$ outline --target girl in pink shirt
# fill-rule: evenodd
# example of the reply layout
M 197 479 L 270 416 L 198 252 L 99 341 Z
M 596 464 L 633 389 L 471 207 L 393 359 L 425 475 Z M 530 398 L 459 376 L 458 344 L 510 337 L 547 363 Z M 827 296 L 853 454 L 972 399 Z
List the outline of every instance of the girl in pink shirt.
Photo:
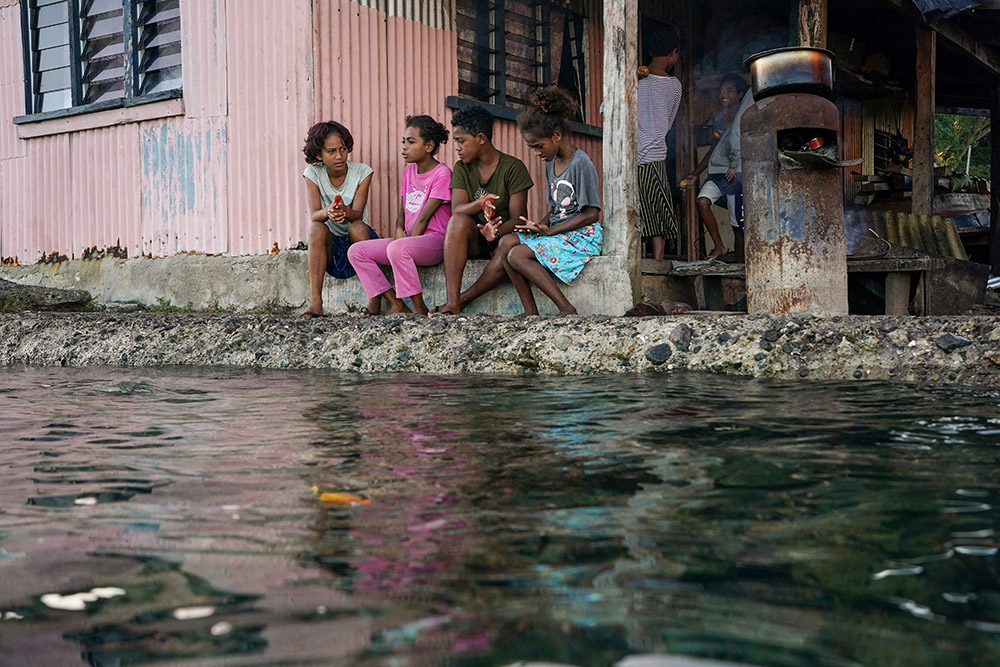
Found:
M 448 141 L 449 131 L 428 115 L 408 116 L 402 142 L 405 165 L 401 181 L 401 203 L 393 238 L 356 242 L 349 247 L 347 255 L 361 282 L 369 301 L 362 311 L 364 315 L 380 315 L 382 297 L 391 304 L 387 314 L 415 312 L 426 315 L 428 310 L 423 297 L 416 266 L 431 266 L 442 262 L 445 231 L 451 214 L 450 195 L 451 170 L 434 157 L 441 145 Z M 395 290 L 385 277 L 379 265 L 391 265 L 396 285 Z M 403 298 L 410 298 L 413 311 L 403 302 Z

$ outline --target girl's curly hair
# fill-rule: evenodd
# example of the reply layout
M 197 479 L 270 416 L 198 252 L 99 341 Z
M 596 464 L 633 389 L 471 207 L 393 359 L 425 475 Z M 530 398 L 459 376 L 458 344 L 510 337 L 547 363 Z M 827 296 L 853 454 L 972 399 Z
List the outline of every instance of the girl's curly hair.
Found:
M 309 164 L 314 164 L 322 162 L 321 153 L 327 137 L 331 134 L 338 134 L 349 152 L 353 151 L 354 140 L 349 130 L 343 125 L 335 121 L 327 121 L 314 124 L 309 130 L 302 150 L 305 156 L 305 161 Z
M 413 127 L 417 129 L 421 138 L 425 141 L 433 141 L 435 145 L 431 155 L 436 155 L 441 145 L 448 142 L 450 132 L 443 125 L 428 115 L 418 115 L 416 116 L 406 116 L 405 123 L 405 127 Z
M 552 137 L 557 131 L 566 134 L 566 122 L 576 114 L 579 105 L 568 92 L 556 86 L 548 86 L 534 91 L 530 98 L 530 107 L 518 115 L 517 123 L 522 134 L 538 137 Z

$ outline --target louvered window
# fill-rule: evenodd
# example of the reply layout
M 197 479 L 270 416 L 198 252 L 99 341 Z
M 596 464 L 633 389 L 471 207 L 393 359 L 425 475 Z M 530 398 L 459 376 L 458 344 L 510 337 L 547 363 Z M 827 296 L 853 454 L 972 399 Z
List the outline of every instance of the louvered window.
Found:
M 540 86 L 555 83 L 569 90 L 583 105 L 585 78 L 585 18 L 573 9 L 578 3 L 558 0 L 456 0 L 456 18 L 458 37 L 459 90 L 460 96 L 504 107 L 521 108 L 527 105 L 531 91 Z
M 75 113 L 141 103 L 180 95 L 182 82 L 181 63 L 180 0 L 22 0 L 22 14 L 26 75 L 27 114 L 34 114 L 70 110 Z

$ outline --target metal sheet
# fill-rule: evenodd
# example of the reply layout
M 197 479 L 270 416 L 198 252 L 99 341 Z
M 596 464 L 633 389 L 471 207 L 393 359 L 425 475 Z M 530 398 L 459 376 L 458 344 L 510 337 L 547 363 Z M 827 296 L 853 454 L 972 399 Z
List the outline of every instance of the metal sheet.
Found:
M 454 33 L 344 0 L 316 3 L 314 18 L 315 26 L 316 80 L 315 120 L 337 120 L 349 128 L 356 141 L 352 159 L 368 164 L 375 170 L 369 200 L 371 222 L 380 234 L 389 234 L 398 208 L 399 176 L 404 165 L 399 147 L 406 115 L 427 114 L 448 125 L 451 113 L 445 107 L 445 98 L 457 92 L 457 53 Z M 448 165 L 454 162 L 454 151 L 446 144 L 437 157 Z M 435 9 L 451 3 L 431 2 L 424 8 L 433 15 Z
M 404 165 L 399 147 L 406 115 L 429 114 L 450 128 L 451 110 L 445 107 L 445 97 L 458 94 L 457 44 L 454 31 L 438 29 L 403 16 L 420 16 L 406 9 L 408 3 L 355 3 L 344 0 L 329 2 L 318 2 L 315 7 L 316 97 L 316 120 L 334 119 L 347 125 L 356 140 L 352 159 L 367 163 L 375 170 L 370 197 L 372 224 L 380 234 L 389 234 L 398 208 L 399 176 Z M 523 159 L 536 183 L 544 183 L 544 166 L 529 152 L 513 122 L 498 120 L 494 139 L 499 148 Z M 574 141 L 591 156 L 600 172 L 601 160 L 600 139 L 574 136 Z M 588 94 L 588 122 L 599 117 L 600 94 Z M 450 142 L 439 151 L 438 159 L 451 167 L 458 158 Z M 451 2 L 438 0 L 418 4 L 433 16 L 443 6 L 451 13 Z M 589 59 L 600 66 L 602 44 L 595 40 L 594 20 L 590 22 L 590 44 L 598 52 Z M 350 58 L 338 49 L 341 44 L 350 44 Z M 389 7 L 389 15 L 367 5 Z M 538 187 L 531 197 L 545 197 Z M 537 209 L 533 198 L 530 210 Z
M 25 114 L 23 63 L 21 40 L 20 8 L 16 4 L 8 5 L 0 9 L 0 124 L 0 160 L 15 157 L 23 157 L 25 153 L 24 142 L 18 139 L 15 125 L 11 122 L 11 118 Z
M 429 27 L 450 30 L 454 29 L 454 0 L 356 0 L 359 5 L 376 10 L 390 17 L 397 17 L 411 20 Z
M 144 123 L 140 126 L 141 170 L 142 254 L 160 256 L 189 252 L 226 253 L 228 241 L 228 155 L 226 119 L 185 119 L 179 117 Z
M 226 4 L 227 65 L 228 69 L 228 204 L 229 238 L 226 250 L 232 255 L 264 253 L 276 246 L 287 249 L 305 236 L 306 206 L 301 174 L 304 167 L 300 150 L 310 120 L 313 95 L 313 65 L 311 3 L 307 0 L 292 2 L 274 2 L 270 0 L 241 0 Z M 338 44 L 349 55 L 354 44 Z
M 228 111 L 226 0 L 181 0 L 181 34 L 183 54 L 183 86 L 186 116 L 195 118 L 227 115 Z
M 17 257 L 22 264 L 36 263 L 42 254 L 73 255 L 72 241 L 75 216 L 70 198 L 71 189 L 70 168 L 70 136 L 65 134 L 35 139 L 27 144 L 25 157 L 1 161 L 0 200 L 3 204 L 3 213 L 0 217 L 0 256 L 6 258 Z M 61 207 L 59 197 L 66 199 L 66 205 Z
M 139 125 L 130 124 L 69 134 L 70 196 L 66 203 L 72 212 L 71 241 L 71 257 L 80 258 L 85 249 L 95 247 L 99 251 L 118 246 L 131 257 L 139 254 L 141 235 L 140 201 L 141 185 L 139 162 Z

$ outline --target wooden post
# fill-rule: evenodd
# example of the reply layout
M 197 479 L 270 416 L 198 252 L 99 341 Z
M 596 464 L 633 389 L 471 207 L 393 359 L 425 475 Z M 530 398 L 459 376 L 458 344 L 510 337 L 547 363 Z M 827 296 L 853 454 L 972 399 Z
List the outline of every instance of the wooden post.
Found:
M 991 133 L 990 137 L 991 157 L 991 216 L 989 240 L 989 261 L 992 275 L 1000 277 L 1000 79 L 994 79 L 992 87 L 991 104 Z
M 604 62 L 603 81 L 604 103 L 603 138 L 603 187 L 604 255 L 619 257 L 631 277 L 633 305 L 641 297 L 640 248 L 642 223 L 639 213 L 637 166 L 637 75 L 638 59 L 637 48 L 638 14 L 637 0 L 604 0 Z
M 936 179 L 934 175 L 934 121 L 936 105 L 936 33 L 928 28 L 919 25 L 915 27 L 917 52 L 916 63 L 916 90 L 913 158 L 912 213 L 919 215 L 933 215 L 933 198 Z
M 827 30 L 828 0 L 798 0 L 798 14 L 797 18 L 798 30 L 798 39 L 799 45 L 820 48 L 826 48 L 827 42 Z

